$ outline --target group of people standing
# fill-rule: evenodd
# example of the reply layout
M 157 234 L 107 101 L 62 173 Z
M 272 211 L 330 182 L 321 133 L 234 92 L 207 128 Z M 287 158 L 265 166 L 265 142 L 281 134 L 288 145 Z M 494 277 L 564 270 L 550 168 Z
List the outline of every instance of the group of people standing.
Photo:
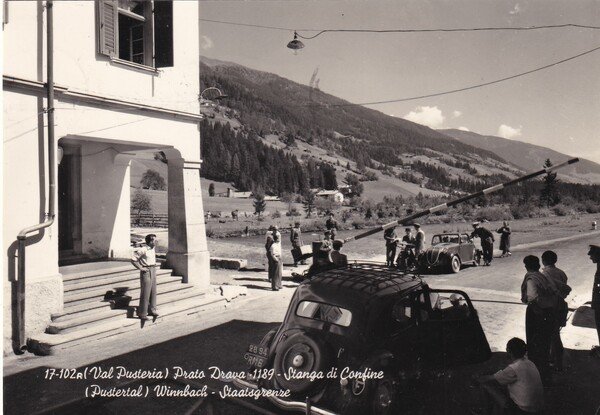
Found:
M 386 263 L 388 267 L 392 267 L 397 266 L 398 268 L 407 269 L 416 265 L 416 260 L 424 249 L 425 239 L 425 235 L 419 223 L 415 223 L 412 227 L 416 230 L 414 236 L 410 227 L 405 228 L 405 233 L 401 239 L 396 235 L 395 226 L 389 228 L 384 231 L 384 237 L 386 244 Z M 397 249 L 399 244 L 403 245 L 401 250 L 396 257 Z
M 568 307 L 565 300 L 571 291 L 566 273 L 556 266 L 559 256 L 553 251 L 546 251 L 539 257 L 532 255 L 526 256 L 523 260 L 526 272 L 521 288 L 521 301 L 527 305 L 525 321 L 527 342 L 517 338 L 511 339 L 507 345 L 507 351 L 512 361 L 506 368 L 491 375 L 479 376 L 475 379 L 481 384 L 482 396 L 485 413 L 537 414 L 543 411 L 543 386 L 552 380 L 551 370 L 563 371 L 563 354 L 564 350 L 560 334 L 561 328 L 566 325 Z M 600 344 L 600 245 L 591 244 L 588 253 L 590 260 L 597 266 L 592 289 L 592 306 L 594 310 L 598 340 Z M 590 353 L 593 358 L 600 358 L 600 346 L 594 346 Z
M 542 254 L 542 270 L 538 257 L 530 255 L 525 257 L 523 261 L 527 271 L 521 288 L 522 294 L 522 301 L 527 304 L 526 319 L 526 332 L 530 353 L 530 358 L 538 367 L 543 378 L 549 374 L 550 365 L 557 370 L 562 370 L 563 345 L 560 336 L 560 328 L 565 326 L 568 311 L 568 307 L 565 299 L 571 290 L 567 283 L 567 275 L 556 266 L 557 260 L 556 252 L 547 251 Z M 591 306 L 594 311 L 598 339 L 600 345 L 600 245 L 591 244 L 587 255 L 593 263 L 597 264 L 597 269 L 594 277 Z M 600 359 L 600 347 L 594 347 L 591 351 L 592 356 Z
M 416 265 L 420 254 L 424 251 L 425 239 L 425 235 L 418 222 L 412 225 L 415 230 L 414 236 L 410 227 L 405 228 L 405 235 L 400 239 L 396 233 L 395 226 L 388 228 L 384 231 L 384 237 L 386 244 L 386 264 L 390 267 L 396 267 L 406 269 Z M 493 260 L 494 244 L 495 238 L 493 233 L 478 222 L 472 222 L 473 230 L 470 235 L 471 238 L 479 238 L 481 242 L 482 254 L 484 265 L 489 266 Z M 502 251 L 501 258 L 512 255 L 510 251 L 511 239 L 511 229 L 508 222 L 504 221 L 502 226 L 495 231 L 500 235 L 500 248 Z M 398 245 L 402 245 L 402 249 L 396 257 Z

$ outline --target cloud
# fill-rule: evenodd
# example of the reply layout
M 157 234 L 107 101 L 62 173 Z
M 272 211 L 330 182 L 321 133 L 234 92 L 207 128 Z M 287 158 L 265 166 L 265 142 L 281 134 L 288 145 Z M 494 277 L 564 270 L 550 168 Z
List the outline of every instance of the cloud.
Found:
M 200 46 L 203 50 L 207 50 L 212 48 L 214 45 L 214 44 L 211 38 L 207 36 L 204 35 L 201 37 Z
M 460 117 L 462 114 L 462 112 L 458 110 L 454 110 L 453 113 L 453 117 L 456 118 Z
M 457 130 L 466 131 L 468 131 L 466 132 L 470 131 L 467 127 L 461 126 L 457 128 L 459 129 Z
M 439 127 L 444 123 L 445 118 L 440 109 L 436 106 L 432 107 L 426 106 L 418 106 L 415 110 L 411 111 L 403 117 L 404 119 L 427 126 L 431 128 L 435 128 Z
M 521 136 L 522 125 L 518 127 L 520 128 L 514 128 L 510 126 L 503 124 L 498 128 L 498 132 L 497 134 L 501 137 L 508 139 L 513 139 L 513 138 Z
M 510 11 L 509 12 L 510 15 L 516 15 L 520 13 L 521 9 L 520 5 L 518 4 L 519 3 L 515 4 L 514 8 Z

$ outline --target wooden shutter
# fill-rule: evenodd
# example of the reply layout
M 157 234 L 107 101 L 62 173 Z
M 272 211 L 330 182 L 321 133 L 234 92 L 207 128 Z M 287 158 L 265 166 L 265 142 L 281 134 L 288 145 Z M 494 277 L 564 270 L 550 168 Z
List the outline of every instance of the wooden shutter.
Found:
M 97 0 L 98 8 L 99 53 L 112 57 L 118 56 L 118 19 L 117 0 Z
M 173 49 L 173 1 L 171 0 L 154 1 L 154 41 L 155 67 L 172 67 L 174 64 Z

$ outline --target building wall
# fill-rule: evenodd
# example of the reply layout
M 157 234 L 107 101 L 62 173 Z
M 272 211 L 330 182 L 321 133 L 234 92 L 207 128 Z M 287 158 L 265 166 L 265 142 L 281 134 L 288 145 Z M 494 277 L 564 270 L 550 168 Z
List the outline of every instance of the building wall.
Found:
M 106 256 L 127 257 L 129 250 L 129 161 L 120 150 L 162 148 L 187 161 L 199 162 L 200 158 L 199 130 L 196 121 L 167 114 L 129 109 L 66 97 L 58 92 L 55 107 L 55 146 L 61 139 L 79 143 L 82 147 L 82 217 L 82 246 L 84 252 L 104 252 Z M 177 109 L 198 113 L 199 72 L 198 57 L 198 3 L 191 1 L 174 1 L 174 67 L 152 73 L 112 63 L 105 57 L 97 54 L 96 39 L 95 3 L 91 1 L 54 1 L 55 81 L 57 85 L 77 91 L 169 109 Z M 47 208 L 48 179 L 47 175 L 45 93 L 42 89 L 13 87 L 4 85 L 3 233 L 4 257 L 4 353 L 10 352 L 14 326 L 13 308 L 10 303 L 15 299 L 16 250 L 16 236 L 21 229 L 42 222 Z M 58 266 L 58 227 L 56 222 L 50 228 L 28 239 L 26 263 L 26 334 L 43 331 L 50 320 L 50 314 L 61 310 L 63 305 L 63 288 Z M 4 75 L 44 83 L 46 75 L 45 25 L 46 17 L 42 1 L 10 2 L 10 21 L 4 27 Z M 194 237 L 203 239 L 194 246 L 208 257 L 203 229 L 202 234 Z
M 163 106 L 197 112 L 199 108 L 199 55 L 198 1 L 173 1 L 174 67 L 160 69 L 158 75 L 112 62 L 106 57 L 97 53 L 96 5 L 94 1 L 79 1 L 54 1 L 54 9 L 55 82 L 73 89 L 136 101 L 151 105 Z M 45 12 L 40 2 L 31 1 L 13 2 L 9 3 L 10 11 L 10 22 L 4 26 L 4 74 L 41 81 L 45 73 L 45 50 Z

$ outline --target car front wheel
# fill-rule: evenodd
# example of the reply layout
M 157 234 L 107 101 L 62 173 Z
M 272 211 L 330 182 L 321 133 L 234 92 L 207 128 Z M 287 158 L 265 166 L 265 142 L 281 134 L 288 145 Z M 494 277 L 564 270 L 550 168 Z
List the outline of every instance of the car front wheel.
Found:
M 398 414 L 399 404 L 399 396 L 398 391 L 399 387 L 399 383 L 396 378 L 388 374 L 385 374 L 383 379 L 378 380 L 373 391 L 372 398 L 371 413 L 374 415 L 389 415 Z
M 459 257 L 457 256 L 453 256 L 451 260 L 450 268 L 452 272 L 453 273 L 457 273 L 460 271 L 461 267 L 461 261 Z

